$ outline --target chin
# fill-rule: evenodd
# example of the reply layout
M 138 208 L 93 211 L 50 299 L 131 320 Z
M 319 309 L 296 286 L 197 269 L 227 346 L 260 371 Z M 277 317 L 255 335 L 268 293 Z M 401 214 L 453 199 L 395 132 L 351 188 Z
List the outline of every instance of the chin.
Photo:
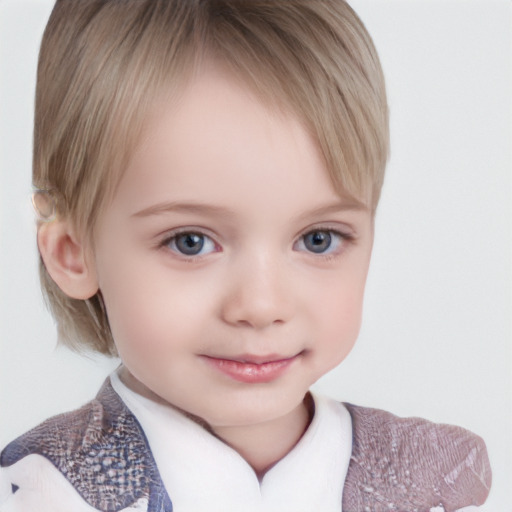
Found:
M 221 404 L 210 414 L 205 415 L 204 420 L 213 427 L 236 427 L 249 426 L 269 422 L 283 417 L 290 413 L 302 404 L 305 396 L 308 390 L 293 393 L 293 395 L 273 390 L 256 391 L 255 393 L 245 394 L 230 398 L 226 397 L 226 401 Z

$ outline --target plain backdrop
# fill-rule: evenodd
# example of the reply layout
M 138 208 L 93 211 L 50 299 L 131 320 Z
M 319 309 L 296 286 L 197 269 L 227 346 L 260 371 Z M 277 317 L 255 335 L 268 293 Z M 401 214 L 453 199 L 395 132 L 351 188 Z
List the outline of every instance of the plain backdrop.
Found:
M 481 435 L 487 441 L 493 472 L 493 488 L 484 512 L 512 512 L 511 261 L 511 149 L 512 129 L 511 28 L 512 4 L 506 0 L 358 0 L 351 3 L 364 20 L 378 48 L 386 76 L 391 114 L 391 157 L 377 218 L 374 254 L 367 289 L 364 320 L 359 341 L 348 359 L 316 385 L 317 389 L 341 400 L 386 409 L 399 415 L 420 416 L 436 421 L 461 425 Z M 31 139 L 36 63 L 39 42 L 53 2 L 47 0 L 0 0 L 0 446 L 52 414 L 75 408 L 91 398 L 117 362 L 95 356 L 83 357 L 56 347 L 55 325 L 44 307 L 38 285 L 34 219 L 30 203 Z

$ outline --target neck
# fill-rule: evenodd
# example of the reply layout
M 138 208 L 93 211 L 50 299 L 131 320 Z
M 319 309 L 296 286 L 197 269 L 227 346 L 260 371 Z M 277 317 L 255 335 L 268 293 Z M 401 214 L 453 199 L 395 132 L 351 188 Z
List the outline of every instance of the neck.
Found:
M 307 429 L 313 415 L 314 403 L 309 392 L 301 404 L 285 416 L 266 422 L 254 425 L 229 427 L 217 427 L 212 429 L 214 434 L 239 453 L 253 468 L 259 479 L 275 464 L 289 453 L 298 442 Z
M 314 414 L 314 402 L 309 392 L 300 404 L 289 413 L 276 419 L 256 424 L 236 426 L 225 426 L 213 427 L 209 425 L 202 419 L 181 410 L 181 412 L 216 436 L 240 454 L 254 470 L 260 480 L 266 471 L 289 453 L 298 442 L 308 427 Z M 120 373 L 121 380 L 134 391 L 152 400 L 168 405 L 170 405 L 136 379 L 132 375 L 127 369 L 123 368 Z

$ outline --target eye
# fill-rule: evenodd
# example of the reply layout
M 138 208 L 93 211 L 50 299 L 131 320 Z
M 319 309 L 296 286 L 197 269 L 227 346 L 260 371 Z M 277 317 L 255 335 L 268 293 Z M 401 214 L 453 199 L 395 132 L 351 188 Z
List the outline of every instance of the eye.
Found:
M 162 245 L 165 246 L 171 250 L 184 256 L 202 256 L 219 250 L 215 242 L 205 234 L 196 232 L 181 232 L 166 239 Z
M 329 254 L 335 252 L 341 248 L 345 237 L 340 233 L 330 230 L 325 230 L 317 229 L 319 230 L 314 230 L 302 235 L 296 244 L 295 249 L 301 251 L 307 251 L 314 254 Z

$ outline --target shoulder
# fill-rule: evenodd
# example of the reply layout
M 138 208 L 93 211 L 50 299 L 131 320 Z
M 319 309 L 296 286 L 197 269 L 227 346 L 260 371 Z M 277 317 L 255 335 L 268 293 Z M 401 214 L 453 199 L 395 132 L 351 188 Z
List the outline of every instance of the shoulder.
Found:
M 117 397 L 107 381 L 96 398 L 79 409 L 50 418 L 12 442 L 3 450 L 0 456 L 0 465 L 9 466 L 30 454 L 37 454 L 45 456 L 58 467 L 70 459 L 74 459 L 92 450 L 94 446 L 104 443 L 114 431 L 130 429 L 131 416 L 123 404 Z
M 49 419 L 9 444 L 0 455 L 0 465 L 6 468 L 22 463 L 26 460 L 37 460 L 30 456 L 41 456 L 52 464 L 90 505 L 101 510 L 116 511 L 130 506 L 135 503 L 148 500 L 151 494 L 157 493 L 161 480 L 145 437 L 137 421 L 114 391 L 108 379 L 95 399 L 78 410 L 60 415 Z
M 103 415 L 103 406 L 95 399 L 76 411 L 63 414 L 50 418 L 10 443 L 2 452 L 0 458 L 0 466 L 10 466 L 30 454 L 40 454 L 45 456 L 58 464 L 62 460 L 77 453 L 93 436 L 101 430 L 101 422 Z
M 484 441 L 476 435 L 460 427 L 435 423 L 419 418 L 401 418 L 385 411 L 345 404 L 352 418 L 353 430 L 353 448 L 346 485 L 349 489 L 347 499 L 351 496 L 360 504 L 374 503 L 372 510 L 423 510 L 427 507 L 443 506 L 446 511 L 456 510 L 465 506 L 482 504 L 488 495 L 491 483 L 491 471 Z

